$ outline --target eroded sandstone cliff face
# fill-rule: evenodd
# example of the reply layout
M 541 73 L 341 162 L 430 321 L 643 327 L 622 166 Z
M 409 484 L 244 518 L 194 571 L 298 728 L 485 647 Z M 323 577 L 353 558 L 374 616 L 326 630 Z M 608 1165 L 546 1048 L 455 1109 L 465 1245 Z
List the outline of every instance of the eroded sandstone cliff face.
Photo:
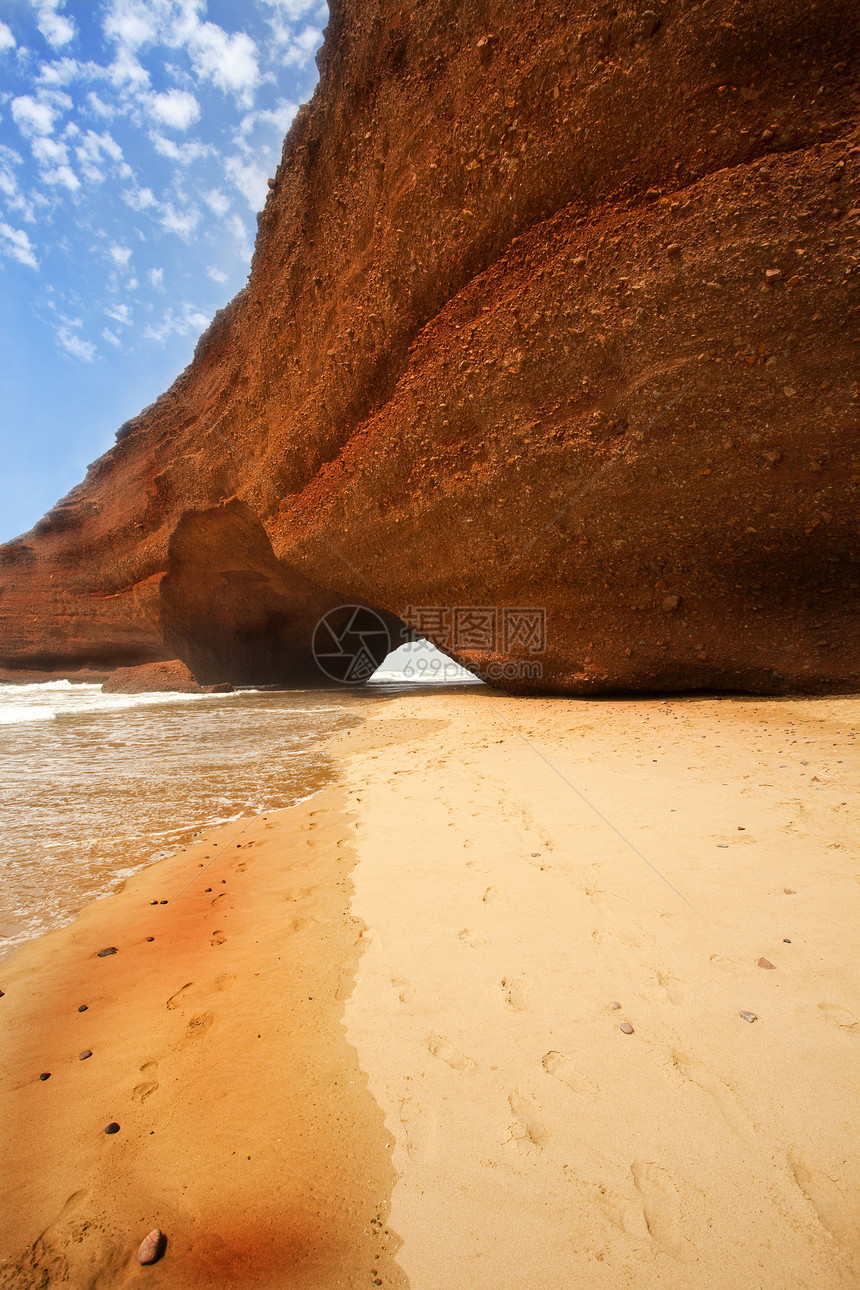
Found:
M 855 0 L 722 0 L 553 5 L 535 0 L 337 0 L 320 58 L 321 85 L 292 127 L 260 227 L 249 284 L 201 338 L 193 363 L 165 395 L 122 430 L 116 445 L 33 531 L 0 551 L 0 660 L 7 669 L 107 667 L 181 656 L 202 680 L 289 680 L 308 675 L 311 626 L 325 610 L 356 601 L 419 625 L 448 651 L 512 688 L 574 692 L 705 687 L 761 690 L 853 688 L 858 684 L 857 428 L 860 417 L 860 138 L 859 29 Z M 525 632 L 505 633 L 506 609 L 545 610 L 545 649 Z

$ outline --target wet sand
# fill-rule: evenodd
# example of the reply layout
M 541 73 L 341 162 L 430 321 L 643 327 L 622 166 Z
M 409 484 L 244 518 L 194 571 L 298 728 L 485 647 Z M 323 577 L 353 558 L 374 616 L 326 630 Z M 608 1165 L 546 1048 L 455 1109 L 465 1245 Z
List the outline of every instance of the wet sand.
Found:
M 688 1290 L 837 1290 L 858 1285 L 858 1164 L 856 1119 L 860 1001 L 856 978 L 857 879 L 856 700 L 524 701 L 468 689 L 406 696 L 368 709 L 366 724 L 330 742 L 340 781 L 300 807 L 229 828 L 132 878 L 121 893 L 90 906 L 74 924 L 27 946 L 2 966 L 0 1285 L 317 1287 L 410 1285 L 414 1290 L 590 1290 L 594 1287 Z M 169 1237 L 163 1261 L 140 1269 L 134 1251 L 153 1226 Z

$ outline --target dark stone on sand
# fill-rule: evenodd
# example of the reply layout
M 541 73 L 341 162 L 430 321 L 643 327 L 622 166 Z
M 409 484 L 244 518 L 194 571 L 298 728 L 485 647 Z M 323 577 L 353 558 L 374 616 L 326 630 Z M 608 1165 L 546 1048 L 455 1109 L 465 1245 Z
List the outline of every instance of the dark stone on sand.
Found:
M 144 1239 L 137 1252 L 137 1260 L 142 1265 L 147 1265 L 157 1262 L 161 1257 L 165 1249 L 166 1239 L 160 1229 L 153 1229 Z
M 207 893 L 210 893 L 212 890 L 211 886 L 210 888 L 205 889 L 206 894 Z
M 101 958 L 110 956 L 115 954 L 118 952 L 116 947 L 106 947 L 98 952 L 97 957 Z
M 80 1013 L 84 1012 L 88 1010 L 88 1005 L 84 1004 L 78 1006 L 78 1012 Z
M 152 936 L 148 936 L 145 938 L 147 942 L 153 942 L 155 938 Z
M 104 1132 L 108 1135 L 112 1135 L 118 1133 L 120 1129 L 120 1125 L 116 1122 L 110 1122 L 105 1128 Z
M 634 1033 L 634 1029 L 629 1022 L 623 1022 L 620 1026 L 621 1031 L 626 1034 L 630 1034 Z
M 788 938 L 783 938 L 783 943 L 791 944 L 791 940 Z
M 163 900 L 159 902 L 162 905 L 167 905 L 168 903 L 168 901 L 167 900 Z
M 761 956 L 757 961 L 757 966 L 764 969 L 771 970 L 775 970 L 775 965 L 767 959 Z
M 86 1049 L 79 1054 L 79 1060 L 83 1061 L 87 1059 L 92 1056 L 92 1050 Z
M 152 900 L 151 902 L 150 900 L 150 905 L 155 906 L 159 903 L 158 902 L 157 900 Z
M 611 1001 L 608 1006 L 611 1010 L 620 1010 L 621 1006 L 621 1003 L 617 1001 Z
M 51 1076 L 51 1072 L 42 1072 L 39 1077 L 40 1081 L 44 1081 L 48 1080 Z

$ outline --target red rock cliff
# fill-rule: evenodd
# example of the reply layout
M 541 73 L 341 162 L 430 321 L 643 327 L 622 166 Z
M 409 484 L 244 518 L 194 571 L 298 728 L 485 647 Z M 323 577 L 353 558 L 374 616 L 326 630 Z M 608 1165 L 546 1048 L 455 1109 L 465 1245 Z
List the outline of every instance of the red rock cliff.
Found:
M 409 8 L 388 0 L 337 0 L 325 40 L 318 91 L 293 124 L 260 226 L 249 284 L 202 337 L 192 364 L 169 391 L 121 431 L 116 445 L 33 531 L 0 550 L 0 659 L 7 669 L 103 667 L 181 656 L 202 680 L 287 680 L 309 674 L 311 625 L 325 609 L 356 600 L 403 618 L 415 607 L 496 607 L 546 610 L 546 652 L 464 631 L 457 643 L 438 614 L 436 639 L 468 662 L 503 672 L 510 687 L 575 692 L 664 688 L 845 689 L 858 686 L 857 561 L 860 152 L 857 11 L 853 0 L 773 0 L 553 5 L 535 0 L 429 0 Z M 541 676 L 523 673 L 539 657 Z

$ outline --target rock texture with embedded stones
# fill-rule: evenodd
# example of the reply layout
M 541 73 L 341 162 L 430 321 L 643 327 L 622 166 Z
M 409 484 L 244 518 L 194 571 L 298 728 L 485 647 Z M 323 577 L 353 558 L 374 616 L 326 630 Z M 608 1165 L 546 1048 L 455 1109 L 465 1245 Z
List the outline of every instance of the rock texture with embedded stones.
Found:
M 288 680 L 308 674 L 310 620 L 341 601 L 370 604 L 402 619 L 417 607 L 498 607 L 500 639 L 448 635 L 455 619 L 437 614 L 437 642 L 512 688 L 583 692 L 664 688 L 851 689 L 858 684 L 856 524 L 860 403 L 858 28 L 854 0 L 754 0 L 745 7 L 674 0 L 643 13 L 635 4 L 547 6 L 542 0 L 432 1 L 406 10 L 391 0 L 333 2 L 316 97 L 295 119 L 261 221 L 249 284 L 202 337 L 192 364 L 163 398 L 122 429 L 116 445 L 33 531 L 0 551 L 0 662 L 8 669 L 98 669 L 179 656 L 210 679 Z M 535 660 L 526 641 L 503 639 L 501 609 L 528 605 L 547 611 L 547 650 Z M 216 609 L 176 593 L 203 569 Z

